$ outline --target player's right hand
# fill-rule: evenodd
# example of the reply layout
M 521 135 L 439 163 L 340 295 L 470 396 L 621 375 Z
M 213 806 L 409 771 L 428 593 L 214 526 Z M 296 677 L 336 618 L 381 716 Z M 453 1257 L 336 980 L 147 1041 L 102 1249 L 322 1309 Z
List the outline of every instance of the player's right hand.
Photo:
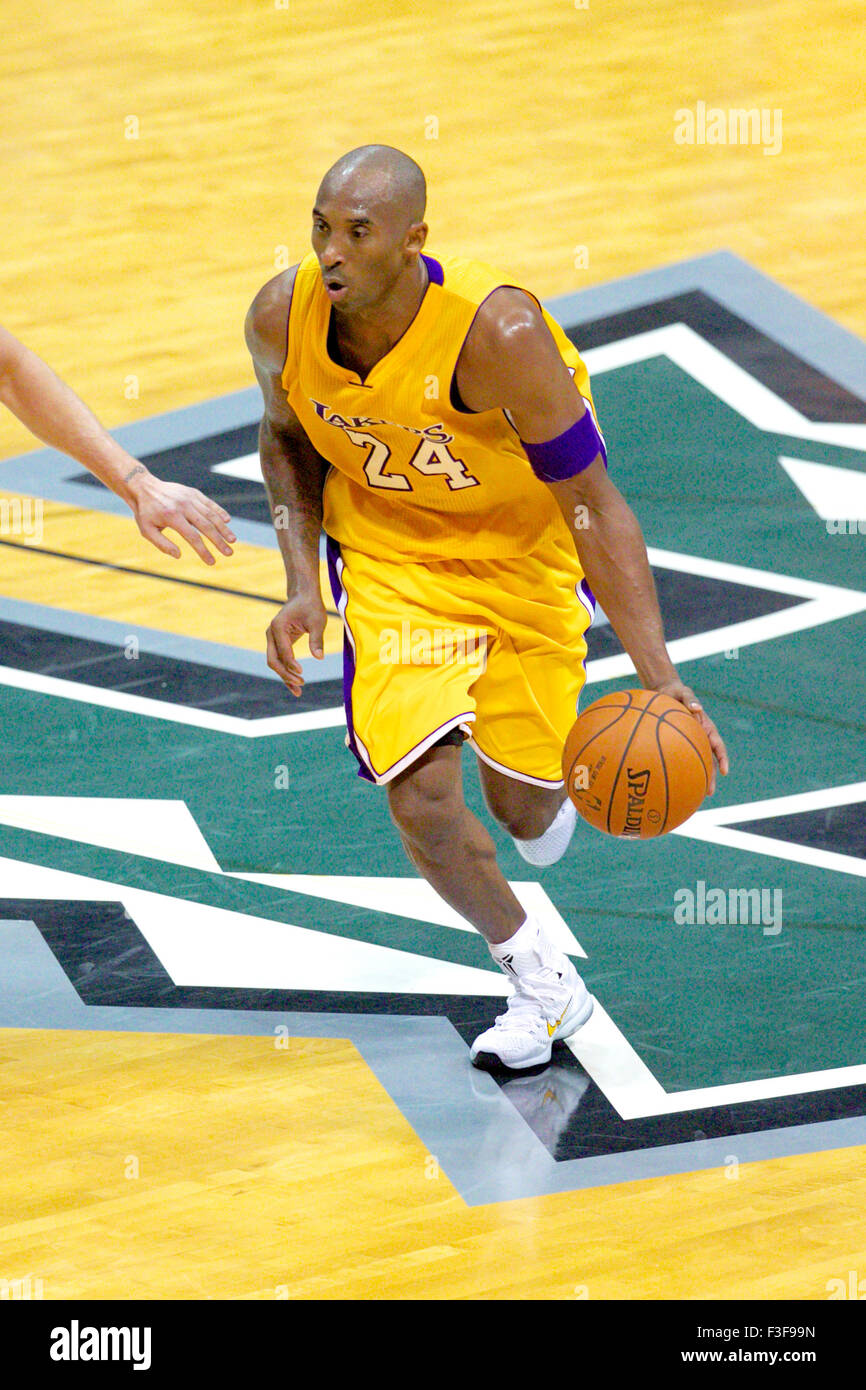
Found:
M 705 712 L 703 706 L 693 691 L 676 678 L 660 684 L 656 687 L 661 694 L 665 694 L 679 701 L 688 708 L 704 729 L 710 744 L 714 760 L 714 765 L 708 788 L 708 795 L 713 795 L 716 788 L 716 765 L 723 776 L 727 776 L 729 771 L 729 758 L 725 744 L 716 726 Z
M 304 634 L 308 634 L 311 654 L 320 659 L 324 656 L 323 638 L 327 620 L 327 613 L 319 592 L 297 595 L 286 602 L 272 621 L 267 631 L 267 665 L 278 674 L 295 696 L 299 698 L 304 683 L 300 663 L 294 655 L 294 646 Z

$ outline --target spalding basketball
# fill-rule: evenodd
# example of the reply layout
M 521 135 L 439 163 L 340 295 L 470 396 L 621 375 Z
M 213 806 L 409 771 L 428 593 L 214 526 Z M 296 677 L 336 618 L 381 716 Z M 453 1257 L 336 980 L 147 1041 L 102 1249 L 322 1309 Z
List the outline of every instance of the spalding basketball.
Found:
M 577 719 L 567 739 L 563 755 L 563 773 L 568 794 L 583 818 L 596 829 L 617 837 L 641 839 L 657 837 L 684 823 L 699 807 L 707 794 L 712 774 L 712 754 L 709 741 L 697 718 L 679 701 L 648 689 L 618 691 L 593 702 Z

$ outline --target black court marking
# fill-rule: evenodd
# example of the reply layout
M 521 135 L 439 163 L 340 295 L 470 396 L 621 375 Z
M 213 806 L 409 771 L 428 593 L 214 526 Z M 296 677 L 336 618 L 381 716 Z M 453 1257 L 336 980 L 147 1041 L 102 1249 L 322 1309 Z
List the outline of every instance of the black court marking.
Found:
M 593 320 L 564 330 L 580 352 L 675 323 L 685 324 L 777 395 L 815 423 L 866 423 L 866 402 L 786 349 L 703 291 L 697 290 L 660 299 L 635 309 Z
M 41 900 L 0 898 L 0 920 L 34 922 L 83 1004 L 93 1007 L 215 1009 L 318 1013 L 443 1016 L 477 1034 L 492 1022 L 491 1007 L 501 1010 L 504 1001 L 474 996 L 370 992 L 269 990 L 241 988 L 177 986 L 121 902 Z
M 806 600 L 801 596 L 752 587 L 744 583 L 725 581 L 681 571 L 669 570 L 655 566 L 653 574 L 668 642 L 710 630 L 725 627 L 803 604 Z M 586 634 L 589 660 L 621 653 L 622 647 L 612 628 L 593 624 Z
M 0 620 L 0 645 L 3 666 L 186 707 L 223 713 L 250 720 L 341 706 L 343 697 L 342 680 L 306 681 L 299 698 L 289 697 L 283 685 L 266 675 L 264 628 L 261 649 L 262 676 L 139 650 L 137 659 L 129 659 L 120 645 Z M 709 613 L 714 627 L 727 626 L 805 603 L 802 597 L 655 567 L 653 572 L 668 640 L 699 634 L 707 629 Z M 621 644 L 610 626 L 591 626 L 585 634 L 589 661 L 623 652 Z M 166 575 L 166 581 L 251 598 L 278 607 L 278 600 Z M 98 562 L 68 556 L 91 569 Z M 149 577 L 147 572 L 129 568 L 127 572 Z M 135 623 L 130 624 L 130 637 L 135 635 Z
M 671 1145 L 692 1143 L 820 1122 L 861 1117 L 866 1113 L 866 1086 L 859 1085 L 699 1109 L 669 1115 L 623 1120 L 598 1087 L 591 1081 L 585 1087 L 569 1085 L 570 1079 L 586 1077 L 570 1050 L 561 1044 L 555 1046 L 552 1066 L 529 1082 L 501 1072 L 493 1074 L 503 1094 L 516 1103 L 520 1113 L 558 1162 Z M 551 1127 L 547 1108 L 555 1107 L 557 1123 Z
M 166 703 L 253 720 L 337 706 L 342 698 L 342 683 L 337 680 L 306 683 L 299 698 L 291 696 L 281 681 L 139 650 L 137 658 L 127 658 L 122 646 L 57 632 L 50 632 L 0 620 L 0 648 L 3 664 L 22 671 Z
M 635 309 L 565 328 L 567 335 L 580 352 L 673 323 L 684 323 L 788 403 L 815 423 L 866 423 L 866 403 L 713 299 L 710 295 L 698 290 L 665 298 Z M 140 451 L 140 457 L 154 472 L 203 491 L 234 516 L 271 525 L 264 485 L 213 472 L 214 465 L 257 452 L 259 426 L 257 421 L 151 453 Z M 94 489 L 102 486 L 88 471 L 71 474 L 69 480 Z
M 798 812 L 746 822 L 732 823 L 730 828 L 866 860 L 866 800 L 856 803 L 817 810 Z
M 448 1018 L 469 1046 L 502 1009 L 505 1001 L 466 996 L 421 995 L 187 987 L 176 986 L 121 902 L 0 899 L 0 920 L 33 921 L 84 1005 L 105 1007 L 202 1010 L 209 1009 L 360 1014 L 439 1015 Z M 866 1115 L 866 1086 L 862 1085 L 624 1121 L 563 1043 L 555 1043 L 551 1068 L 531 1073 L 491 1072 L 504 1094 L 513 1101 L 520 1086 L 520 1113 L 533 1129 L 533 1107 L 538 1110 L 538 1133 L 556 1162 L 636 1151 Z M 554 1133 L 543 1115 L 546 1095 L 566 1087 Z M 526 1094 L 531 1088 L 538 1092 L 537 1107 Z M 569 1092 L 580 1099 L 569 1105 Z

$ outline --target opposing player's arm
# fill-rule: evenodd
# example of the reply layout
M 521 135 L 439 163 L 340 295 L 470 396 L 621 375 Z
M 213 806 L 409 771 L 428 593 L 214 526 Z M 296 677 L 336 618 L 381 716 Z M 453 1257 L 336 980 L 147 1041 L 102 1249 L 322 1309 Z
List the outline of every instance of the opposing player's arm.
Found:
M 666 649 L 662 621 L 645 544 L 637 519 L 608 475 L 591 414 L 570 374 L 537 304 L 520 290 L 503 288 L 492 294 L 479 311 L 458 364 L 458 389 L 469 410 L 506 409 L 535 469 L 550 488 L 569 527 L 586 577 L 632 661 L 644 687 L 670 694 L 693 710 L 707 732 L 721 772 L 728 772 L 725 745 L 694 693 L 681 682 Z
M 327 617 L 321 595 L 319 572 L 319 548 L 322 519 L 322 494 L 328 463 L 315 449 L 288 402 L 282 380 L 286 352 L 288 316 L 296 266 L 269 281 L 258 293 L 247 314 L 245 326 L 246 341 L 263 397 L 264 407 L 259 436 L 261 466 L 271 512 L 286 573 L 287 601 L 267 630 L 268 662 L 297 696 L 303 685 L 300 665 L 294 654 L 294 644 L 307 632 L 312 654 L 323 657 L 323 638 Z
M 228 525 L 229 513 L 196 489 L 157 478 L 111 436 L 88 407 L 39 356 L 0 325 L 0 400 L 36 437 L 78 461 L 121 498 L 133 512 L 141 534 L 158 549 L 178 559 L 182 551 L 161 533 L 168 527 L 185 538 L 206 564 L 215 563 L 202 538 L 207 537 L 222 554 L 231 556 L 235 538 Z

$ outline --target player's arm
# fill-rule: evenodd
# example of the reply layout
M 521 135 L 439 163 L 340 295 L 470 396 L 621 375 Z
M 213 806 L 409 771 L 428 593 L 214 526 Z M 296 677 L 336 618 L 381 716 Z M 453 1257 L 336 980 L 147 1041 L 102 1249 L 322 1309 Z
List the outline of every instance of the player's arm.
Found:
M 328 464 L 313 446 L 287 400 L 282 378 L 286 350 L 287 324 L 295 267 L 267 282 L 249 308 L 245 326 L 246 339 L 265 404 L 259 434 L 260 461 L 272 517 L 286 573 L 287 601 L 269 626 L 267 637 L 268 665 L 277 672 L 296 696 L 300 695 L 303 682 L 300 664 L 294 653 L 294 645 L 307 632 L 312 655 L 324 656 L 323 640 L 327 617 L 320 588 L 319 549 L 322 520 L 322 494 Z
M 112 490 L 131 508 L 142 535 L 161 551 L 178 559 L 182 551 L 161 534 L 167 526 L 183 536 L 207 564 L 216 563 L 201 537 L 207 537 L 223 555 L 233 554 L 229 543 L 236 539 L 228 527 L 229 514 L 196 489 L 160 480 L 116 442 L 77 395 L 39 357 L 4 328 L 0 326 L 0 400 L 40 440 L 74 458 Z
M 667 652 L 660 612 L 643 536 L 637 519 L 608 475 L 592 417 L 565 364 L 537 305 L 520 290 L 500 289 L 487 300 L 477 316 L 458 365 L 458 390 L 469 409 L 506 408 L 535 470 L 552 491 L 570 529 L 586 578 L 632 661 L 643 687 L 671 695 L 695 712 L 706 731 L 721 771 L 727 773 L 728 761 L 724 743 L 692 690 L 682 683 Z

